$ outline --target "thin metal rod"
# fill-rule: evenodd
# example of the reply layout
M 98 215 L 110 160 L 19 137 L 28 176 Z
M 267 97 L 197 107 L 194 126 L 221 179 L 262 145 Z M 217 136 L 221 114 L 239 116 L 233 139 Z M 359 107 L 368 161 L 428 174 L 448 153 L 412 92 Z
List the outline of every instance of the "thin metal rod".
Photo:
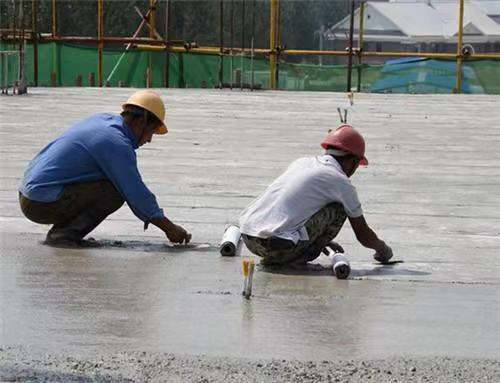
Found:
M 269 57 L 270 69 L 270 76 L 269 81 L 270 85 L 270 89 L 276 89 L 276 70 L 277 56 L 276 52 L 277 44 L 277 22 L 278 4 L 279 6 L 278 0 L 271 0 L 270 21 L 270 38 L 269 47 L 271 52 Z
M 19 78 L 17 88 L 17 93 L 22 94 L 26 93 L 27 89 L 25 69 L 25 51 L 26 49 L 25 30 L 24 9 L 23 0 L 20 0 L 20 4 L 19 15 L 21 26 L 20 30 L 19 47 L 19 71 L 18 76 Z
M 234 39 L 234 0 L 231 0 L 230 17 L 230 47 L 231 45 L 230 52 L 230 87 L 232 90 L 234 83 L 233 71 L 234 63 L 233 59 Z
M 253 92 L 254 86 L 254 64 L 255 46 L 254 48 L 255 42 L 255 12 L 256 0 L 252 0 L 252 30 L 251 51 L 251 89 Z
M 152 25 L 150 21 L 150 16 L 149 18 L 146 12 L 146 14 L 142 14 L 141 10 L 136 6 L 134 6 L 134 8 L 138 15 L 144 20 L 145 24 L 150 31 L 150 39 L 154 39 L 164 41 L 164 38 L 160 35 L 155 26 Z M 156 4 L 156 2 L 158 0 L 154 0 Z
M 169 88 L 169 79 L 170 53 L 169 44 L 170 36 L 171 14 L 171 2 L 174 0 L 166 0 L 165 19 L 165 44 L 166 48 L 165 57 L 165 78 L 164 82 L 166 88 Z
M 219 56 L 220 54 L 219 71 L 219 88 L 222 89 L 223 87 L 223 76 L 224 44 L 224 37 L 223 39 L 224 31 L 224 9 L 223 5 L 225 1 L 221 0 L 219 2 L 219 39 L 220 51 Z
M 347 77 L 347 82 L 346 91 L 349 92 L 351 91 L 352 71 L 352 61 L 353 57 L 352 53 L 353 49 L 353 40 L 354 20 L 354 16 L 355 0 L 351 0 L 350 18 L 349 37 L 348 54 Z
M 254 88 L 254 38 L 252 35 L 251 42 L 251 59 L 250 63 L 251 69 L 250 67 L 251 77 L 251 81 L 250 88 L 253 92 Z
M 362 78 L 361 80 L 362 74 L 362 57 L 360 53 L 361 53 L 363 49 L 364 21 L 364 17 L 365 3 L 363 0 L 360 5 L 359 18 L 358 42 L 358 71 L 357 86 L 357 91 L 360 92 L 362 87 L 361 84 Z
M 38 5 L 37 0 L 32 0 L 32 36 L 34 60 L 34 70 L 33 74 L 34 80 L 34 86 L 38 86 L 39 61 L 38 52 Z
M 113 76 L 115 72 L 119 66 L 125 55 L 130 49 L 132 47 L 132 43 L 137 40 L 137 37 L 146 23 L 146 19 L 142 18 L 141 22 L 131 38 L 126 38 L 124 41 L 122 37 L 118 43 L 128 42 L 125 51 L 123 52 L 107 78 L 105 82 L 109 82 Z M 111 43 L 115 41 L 115 39 L 111 37 L 109 38 L 103 38 L 102 39 L 104 42 Z M 150 14 L 151 10 L 149 8 L 146 14 L 146 18 Z M 142 41 L 144 40 L 139 40 Z
M 52 0 L 52 35 L 53 37 L 57 36 L 57 7 L 56 0 Z
M 103 0 L 97 0 L 98 10 L 98 67 L 98 86 L 101 87 L 103 86 L 103 29 L 104 25 L 103 20 Z
M 279 87 L 279 75 L 280 61 L 279 63 L 280 55 L 280 51 L 282 43 L 282 38 L 281 17 L 281 2 L 278 0 L 277 9 L 277 23 L 276 27 L 277 35 L 276 41 L 277 43 L 276 62 L 275 79 L 276 89 L 280 88 Z
M 241 44 L 242 52 L 241 50 L 240 69 L 240 90 L 243 90 L 244 69 L 243 64 L 244 64 L 244 60 L 245 38 L 245 0 L 241 0 L 241 26 L 242 30 L 241 39 Z
M 463 27 L 464 5 L 464 0 L 460 0 L 459 9 L 459 17 L 457 50 L 456 71 L 456 92 L 461 94 L 462 90 L 462 66 L 463 56 L 462 52 L 463 36 Z

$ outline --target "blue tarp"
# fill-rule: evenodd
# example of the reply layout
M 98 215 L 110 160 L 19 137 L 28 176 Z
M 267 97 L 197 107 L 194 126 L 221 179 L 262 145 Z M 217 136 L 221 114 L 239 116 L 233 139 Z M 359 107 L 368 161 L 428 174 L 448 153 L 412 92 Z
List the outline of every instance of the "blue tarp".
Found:
M 456 63 L 453 61 L 441 61 L 418 57 L 416 58 L 406 58 L 388 61 L 382 69 L 380 78 L 373 84 L 371 91 L 377 93 L 452 93 L 456 83 Z M 467 93 L 484 93 L 483 87 L 477 85 L 471 85 L 476 78 L 475 72 L 470 68 L 464 67 L 462 70 L 462 92 Z

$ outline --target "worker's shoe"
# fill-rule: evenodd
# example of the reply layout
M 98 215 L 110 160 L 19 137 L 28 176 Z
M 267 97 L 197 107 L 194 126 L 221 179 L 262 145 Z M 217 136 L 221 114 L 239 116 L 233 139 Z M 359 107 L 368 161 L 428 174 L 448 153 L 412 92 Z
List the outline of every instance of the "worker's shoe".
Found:
M 48 233 L 45 240 L 45 244 L 50 246 L 73 247 L 81 247 L 84 245 L 85 241 L 81 238 L 77 236 L 71 235 L 71 234 L 59 231 L 54 231 L 51 229 Z
M 92 246 L 92 241 L 85 241 L 83 238 L 101 222 L 93 218 L 91 214 L 86 214 L 84 213 L 63 224 L 55 224 L 49 231 L 46 237 L 45 244 L 53 246 L 70 247 L 87 247 Z

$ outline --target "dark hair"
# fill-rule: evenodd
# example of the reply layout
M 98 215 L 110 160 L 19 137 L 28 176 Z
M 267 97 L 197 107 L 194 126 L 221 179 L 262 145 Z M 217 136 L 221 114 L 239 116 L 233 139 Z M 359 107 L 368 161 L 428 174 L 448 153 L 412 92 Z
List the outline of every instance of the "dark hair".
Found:
M 125 118 L 125 117 L 129 116 L 134 119 L 139 118 L 145 118 L 147 126 L 150 130 L 152 126 L 154 130 L 162 123 L 154 114 L 143 108 L 135 105 L 125 105 L 124 110 L 121 112 L 121 116 Z
M 337 156 L 333 155 L 333 156 L 338 162 L 346 160 L 355 159 L 359 161 L 360 161 L 359 157 L 353 154 L 350 153 L 343 156 Z

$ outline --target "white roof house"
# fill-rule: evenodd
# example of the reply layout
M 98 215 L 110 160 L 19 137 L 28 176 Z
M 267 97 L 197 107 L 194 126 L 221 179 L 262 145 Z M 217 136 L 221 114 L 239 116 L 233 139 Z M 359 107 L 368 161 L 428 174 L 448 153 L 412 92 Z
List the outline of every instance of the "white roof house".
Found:
M 455 43 L 458 37 L 459 2 L 447 0 L 394 0 L 389 2 L 375 2 L 369 1 L 365 4 L 364 19 L 364 40 L 382 42 L 400 42 L 404 44 L 429 43 Z M 495 22 L 497 18 L 500 22 L 500 0 L 465 1 L 463 29 L 463 43 L 472 43 L 500 42 L 500 23 Z M 344 40 L 348 37 L 349 25 L 350 20 L 348 16 L 325 32 L 325 40 Z M 355 33 L 354 39 L 358 37 L 359 20 L 360 8 L 355 11 L 354 27 Z

